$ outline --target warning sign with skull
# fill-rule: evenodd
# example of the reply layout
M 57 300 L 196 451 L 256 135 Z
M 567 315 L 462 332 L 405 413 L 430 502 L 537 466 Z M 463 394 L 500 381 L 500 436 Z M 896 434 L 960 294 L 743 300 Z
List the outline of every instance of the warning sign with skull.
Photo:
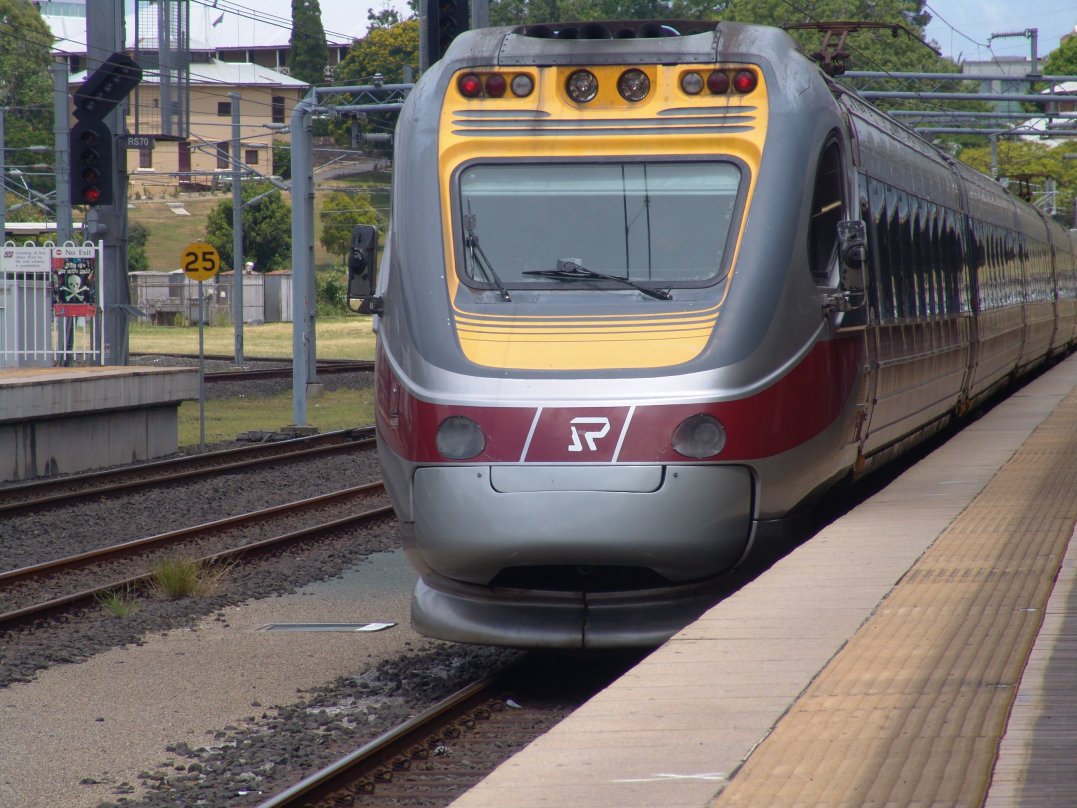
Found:
M 61 247 L 53 249 L 52 262 L 52 290 L 53 312 L 56 317 L 93 317 L 96 313 L 96 250 L 92 247 Z

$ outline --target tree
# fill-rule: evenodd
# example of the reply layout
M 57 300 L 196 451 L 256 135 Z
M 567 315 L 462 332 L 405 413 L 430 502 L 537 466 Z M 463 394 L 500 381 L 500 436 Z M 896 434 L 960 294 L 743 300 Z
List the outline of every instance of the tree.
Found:
M 882 29 L 860 31 L 850 34 L 845 47 L 851 53 L 847 69 L 879 71 L 958 72 L 957 66 L 935 53 L 923 43 L 924 27 L 932 17 L 924 10 L 925 0 L 818 0 L 811 5 L 810 15 L 799 14 L 784 0 L 729 0 L 722 19 L 778 26 L 793 23 L 845 20 L 898 24 L 903 26 L 911 36 Z M 823 34 L 813 30 L 794 30 L 789 32 L 809 54 L 819 49 Z
M 128 226 L 128 272 L 145 271 L 149 269 L 149 262 L 146 247 L 150 234 L 149 228 L 141 222 L 130 222 Z
M 363 39 L 356 41 L 346 57 L 335 69 L 335 82 L 342 85 L 370 85 L 376 74 L 381 74 L 385 83 L 404 83 L 404 66 L 411 66 L 417 70 L 419 62 L 419 20 L 413 17 L 405 21 L 385 27 L 372 27 Z M 396 112 L 368 114 L 360 124 L 361 131 L 383 133 L 393 131 L 397 116 Z M 338 143 L 347 144 L 350 132 L 350 120 L 342 123 L 332 123 L 331 128 Z
M 32 145 L 51 145 L 53 141 L 52 127 L 53 83 L 48 71 L 51 60 L 50 54 L 52 35 L 43 21 L 36 5 L 20 0 L 0 0 L 0 107 L 6 108 L 4 119 L 6 158 L 7 166 L 24 165 L 52 161 L 51 156 L 19 150 Z M 31 178 L 31 184 L 38 184 Z
M 1043 143 L 1006 139 L 999 141 L 997 148 L 997 167 L 999 177 L 1006 182 L 1011 193 L 1033 202 L 1042 208 L 1051 200 L 1061 219 L 1068 223 L 1072 221 L 1075 191 L 1077 187 L 1077 159 L 1067 159 L 1067 155 L 1077 156 L 1077 144 L 1068 143 L 1054 147 Z M 960 159 L 973 168 L 984 173 L 992 174 L 992 157 L 990 146 L 978 146 L 964 149 L 960 154 Z M 1045 188 L 1048 179 L 1057 181 L 1056 193 L 1053 200 L 1040 199 L 1035 191 Z
M 352 227 L 357 224 L 379 224 L 379 217 L 367 194 L 363 193 L 354 193 L 334 192 L 326 198 L 319 216 L 322 223 L 322 233 L 319 240 L 329 253 L 342 256 L 342 263 L 346 258 L 350 246 Z
M 1062 42 L 1060 46 L 1046 57 L 1041 68 L 1043 73 L 1047 75 L 1077 75 L 1077 37 L 1072 36 Z
M 274 142 L 272 149 L 272 158 L 273 174 L 280 177 L 285 180 L 290 179 L 291 175 L 291 145 L 278 142 Z
M 337 83 L 345 85 L 361 85 L 370 84 L 375 74 L 382 74 L 386 83 L 401 83 L 404 79 L 404 67 L 409 65 L 417 69 L 419 62 L 419 20 L 413 17 L 405 21 L 388 27 L 372 27 L 363 39 L 357 40 L 344 59 L 335 70 Z
M 262 194 L 267 194 L 253 204 L 243 209 L 243 249 L 245 260 L 254 262 L 256 271 L 266 272 L 287 267 L 291 259 L 291 210 L 279 191 L 266 182 L 243 183 L 242 194 L 245 203 Z M 206 241 L 216 248 L 224 266 L 233 269 L 233 209 L 231 197 L 218 203 L 207 218 Z
M 289 43 L 290 47 L 288 64 L 292 77 L 310 84 L 321 84 L 325 82 L 325 70 L 329 59 L 328 48 L 318 0 L 292 0 L 292 16 L 293 26 Z

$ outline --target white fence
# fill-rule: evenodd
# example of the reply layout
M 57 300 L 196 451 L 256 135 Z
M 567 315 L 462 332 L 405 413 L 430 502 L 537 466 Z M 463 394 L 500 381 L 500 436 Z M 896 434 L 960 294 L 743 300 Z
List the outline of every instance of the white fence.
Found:
M 0 250 L 0 367 L 44 367 L 101 364 L 105 361 L 103 298 L 103 243 L 77 245 L 70 242 L 60 246 L 47 242 L 40 247 L 29 243 L 21 247 L 7 241 Z

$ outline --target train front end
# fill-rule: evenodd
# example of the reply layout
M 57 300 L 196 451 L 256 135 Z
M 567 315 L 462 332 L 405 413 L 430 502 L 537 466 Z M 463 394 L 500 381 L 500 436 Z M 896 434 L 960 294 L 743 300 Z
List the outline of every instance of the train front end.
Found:
M 377 426 L 385 480 L 403 528 L 408 558 L 420 574 L 412 606 L 413 624 L 422 634 L 455 641 L 535 648 L 643 647 L 659 644 L 713 601 L 717 577 L 744 556 L 760 513 L 757 458 L 789 457 L 829 428 L 845 405 L 848 389 L 818 396 L 818 378 L 831 370 L 832 354 L 810 350 L 811 335 L 738 335 L 729 297 L 738 280 L 743 236 L 760 174 L 768 117 L 767 79 L 758 61 L 717 58 L 714 26 L 698 34 L 578 42 L 503 28 L 469 33 L 412 90 L 397 129 L 393 221 L 379 279 Z M 785 281 L 778 269 L 743 282 L 751 301 L 737 310 L 771 320 Z

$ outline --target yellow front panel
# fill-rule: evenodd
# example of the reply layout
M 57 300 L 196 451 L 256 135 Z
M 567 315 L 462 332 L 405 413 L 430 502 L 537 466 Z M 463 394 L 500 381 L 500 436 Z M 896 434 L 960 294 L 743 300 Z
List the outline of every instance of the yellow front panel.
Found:
M 565 92 L 566 81 L 578 66 L 527 67 L 516 69 L 475 68 L 467 72 L 484 76 L 500 72 L 508 82 L 522 73 L 532 77 L 536 88 L 528 97 L 466 98 L 459 93 L 455 76 L 448 87 L 440 122 L 440 187 L 449 298 L 453 303 L 457 334 L 464 354 L 471 361 L 487 367 L 522 369 L 589 369 L 666 367 L 690 361 L 704 349 L 718 319 L 722 302 L 660 315 L 648 314 L 617 316 L 508 316 L 461 310 L 455 303 L 459 284 L 450 204 L 453 174 L 460 165 L 473 160 L 581 159 L 590 157 L 649 158 L 661 156 L 735 158 L 747 166 L 747 187 L 744 210 L 732 236 L 732 276 L 762 152 L 767 120 L 767 98 L 761 74 L 758 87 L 748 94 L 690 95 L 680 90 L 680 77 L 691 70 L 706 77 L 716 65 L 622 65 L 589 67 L 599 80 L 599 93 L 587 104 L 574 103 Z M 643 69 L 649 76 L 652 89 L 643 101 L 632 103 L 621 98 L 616 87 L 618 77 L 629 68 Z M 721 65 L 720 69 L 733 69 L 741 65 Z

